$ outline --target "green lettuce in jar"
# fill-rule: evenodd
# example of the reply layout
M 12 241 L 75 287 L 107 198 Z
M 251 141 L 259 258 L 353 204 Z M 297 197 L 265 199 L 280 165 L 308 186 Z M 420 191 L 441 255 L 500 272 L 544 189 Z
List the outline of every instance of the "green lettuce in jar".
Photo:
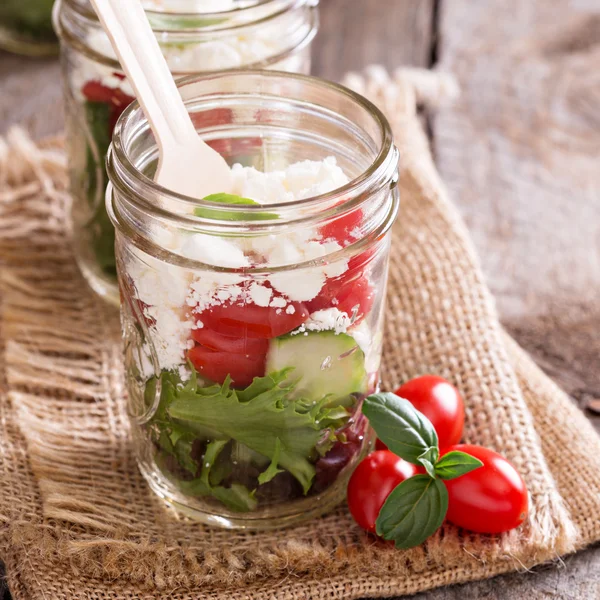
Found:
M 56 38 L 53 30 L 51 17 L 54 0 L 2 0 L 0 3 L 0 28 L 11 30 L 14 34 L 35 40 L 47 42 L 55 41 Z

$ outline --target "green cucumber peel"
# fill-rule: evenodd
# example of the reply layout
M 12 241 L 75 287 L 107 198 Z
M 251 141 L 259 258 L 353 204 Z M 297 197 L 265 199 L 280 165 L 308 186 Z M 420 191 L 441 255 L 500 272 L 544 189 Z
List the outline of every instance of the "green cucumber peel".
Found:
M 427 474 L 416 475 L 400 483 L 390 494 L 381 509 L 376 522 L 376 533 L 387 540 L 394 541 L 397 548 L 407 549 L 421 544 L 443 524 L 448 508 L 448 493 L 443 481 L 458 478 L 484 465 L 481 461 L 463 452 L 452 451 L 440 457 L 438 436 L 431 422 L 408 401 L 392 393 L 378 393 L 365 398 L 362 409 L 378 437 L 392 452 L 406 461 L 424 468 Z

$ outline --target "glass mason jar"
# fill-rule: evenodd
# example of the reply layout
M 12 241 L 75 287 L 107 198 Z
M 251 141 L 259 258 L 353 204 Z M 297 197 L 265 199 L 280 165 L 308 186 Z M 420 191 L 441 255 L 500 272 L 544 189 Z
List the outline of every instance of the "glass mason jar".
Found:
M 41 56 L 54 54 L 58 52 L 58 43 L 52 25 L 52 9 L 54 0 L 1 0 L 0 5 L 0 48 L 16 53 L 34 56 Z
M 76 255 L 81 269 L 94 290 L 115 304 L 119 302 L 114 249 L 114 231 L 106 213 L 103 200 L 106 186 L 105 158 L 115 124 L 122 111 L 133 101 L 133 92 L 118 64 L 109 41 L 89 4 L 84 0 L 57 0 L 54 15 L 55 27 L 61 39 L 61 52 L 65 87 L 67 140 L 71 193 L 73 197 L 72 214 Z M 195 0 L 196 13 L 181 13 L 182 6 L 190 7 L 190 0 L 144 0 L 148 15 L 174 75 L 197 74 L 239 68 L 270 68 L 293 72 L 309 73 L 310 67 L 310 45 L 318 26 L 317 0 Z M 215 7 L 226 8 L 225 12 L 205 13 Z M 214 113 L 212 119 L 227 118 L 226 113 Z
M 225 197 L 199 200 L 169 192 L 152 181 L 158 151 L 148 125 L 137 103 L 128 108 L 117 124 L 108 162 L 107 210 L 115 229 L 129 408 L 140 468 L 153 490 L 179 510 L 206 523 L 227 527 L 266 528 L 285 525 L 325 512 L 343 499 L 349 473 L 369 448 L 372 436 L 361 410 L 362 398 L 378 388 L 390 231 L 398 209 L 397 179 L 398 157 L 385 116 L 367 100 L 341 86 L 307 76 L 244 70 L 182 80 L 179 86 L 200 136 L 217 146 L 237 177 L 247 176 L 254 185 L 254 199 Z M 227 111 L 228 119 L 214 120 L 214 111 Z M 293 200 L 284 190 L 304 188 Z M 269 203 L 255 203 L 270 194 Z

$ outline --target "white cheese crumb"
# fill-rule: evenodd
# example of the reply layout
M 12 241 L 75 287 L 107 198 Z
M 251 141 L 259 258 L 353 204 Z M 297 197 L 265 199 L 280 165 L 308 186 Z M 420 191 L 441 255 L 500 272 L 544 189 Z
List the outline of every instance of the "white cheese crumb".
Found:
M 275 290 L 285 295 L 293 301 L 310 301 L 316 297 L 325 283 L 325 276 L 321 269 L 317 268 L 301 269 L 290 272 L 277 273 L 270 276 L 270 281 Z
M 287 303 L 287 301 L 282 297 L 278 296 L 273 298 L 270 304 L 271 307 L 282 308 L 286 307 Z M 293 306 L 289 306 L 288 309 L 290 308 L 294 308 Z M 291 314 L 293 313 L 289 313 L 287 314 Z
M 292 332 L 292 336 L 298 333 L 305 333 L 309 331 L 320 331 L 333 330 L 336 334 L 345 333 L 351 325 L 351 320 L 347 314 L 336 308 L 329 308 L 312 313 L 306 322 L 301 325 L 296 331 Z
M 179 249 L 179 253 L 184 257 L 200 261 L 208 265 L 233 268 L 250 267 L 250 261 L 244 254 L 243 250 L 232 241 L 216 236 L 208 235 L 197 233 L 186 234 L 182 244 Z
M 292 305 L 287 306 L 287 307 L 285 312 L 290 315 L 294 314 L 296 311 L 295 307 Z
M 255 282 L 251 284 L 249 290 L 250 298 L 257 306 L 268 307 L 272 294 L 272 289 L 266 287 Z

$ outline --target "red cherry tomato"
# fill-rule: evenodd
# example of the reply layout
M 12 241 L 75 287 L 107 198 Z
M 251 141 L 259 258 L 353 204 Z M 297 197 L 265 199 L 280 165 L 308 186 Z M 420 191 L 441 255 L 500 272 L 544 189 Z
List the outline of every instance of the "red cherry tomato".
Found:
M 377 451 L 387 451 L 388 449 L 388 447 L 378 438 L 377 438 L 375 443 L 375 447 Z
M 375 533 L 375 524 L 382 506 L 389 495 L 398 484 L 416 474 L 416 467 L 388 451 L 376 451 L 367 456 L 358 466 L 353 473 L 350 479 L 347 490 L 347 498 L 350 511 L 354 519 L 359 526 L 371 533 Z
M 462 397 L 456 388 L 443 378 L 431 375 L 426 375 L 409 381 L 396 390 L 397 395 L 410 401 L 413 406 L 431 421 L 438 435 L 440 448 L 443 448 L 460 442 L 462 436 L 464 423 L 464 405 Z
M 192 330 L 192 338 L 201 345 L 212 350 L 253 356 L 262 355 L 266 355 L 269 345 L 268 339 L 256 338 L 226 336 L 204 327 L 203 328 Z
M 222 384 L 229 374 L 235 388 L 243 388 L 251 384 L 254 378 L 264 376 L 266 356 L 251 356 L 217 351 L 198 345 L 188 351 L 188 357 L 197 371 L 204 377 L 216 383 Z
M 449 493 L 449 507 L 446 519 L 455 525 L 474 532 L 493 534 L 501 533 L 515 528 L 522 524 L 528 513 L 528 495 L 525 483 L 512 464 L 494 451 L 476 445 L 460 444 L 446 449 L 445 453 L 455 450 L 464 452 L 482 461 L 483 466 L 456 479 L 444 481 Z
M 225 336 L 240 338 L 257 338 L 270 339 L 287 333 L 297 328 L 308 319 L 309 313 L 307 308 L 304 304 L 295 302 L 288 305 L 294 307 L 294 311 L 291 315 L 285 308 L 263 307 L 252 304 L 230 304 L 212 307 L 202 312 L 198 317 L 205 327 Z

